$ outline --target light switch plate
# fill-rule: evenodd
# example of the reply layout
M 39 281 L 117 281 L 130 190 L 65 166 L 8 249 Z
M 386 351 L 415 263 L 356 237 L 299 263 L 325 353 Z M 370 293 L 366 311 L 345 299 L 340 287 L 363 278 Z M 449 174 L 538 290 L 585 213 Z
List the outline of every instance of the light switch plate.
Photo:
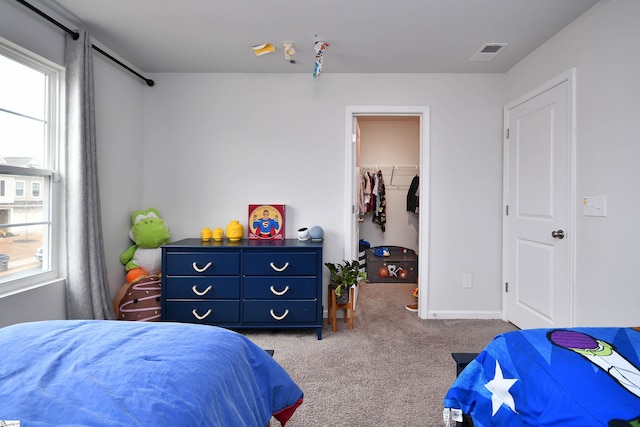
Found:
M 605 196 L 587 196 L 583 198 L 583 215 L 585 216 L 606 217 L 606 203 Z

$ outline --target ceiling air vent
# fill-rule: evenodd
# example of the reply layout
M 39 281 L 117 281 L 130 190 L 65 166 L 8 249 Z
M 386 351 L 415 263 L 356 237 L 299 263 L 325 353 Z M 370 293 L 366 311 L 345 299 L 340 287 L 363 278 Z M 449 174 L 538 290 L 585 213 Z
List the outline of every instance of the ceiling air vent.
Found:
M 479 50 L 475 52 L 469 60 L 472 61 L 490 61 L 509 44 L 507 43 L 486 43 L 481 46 Z

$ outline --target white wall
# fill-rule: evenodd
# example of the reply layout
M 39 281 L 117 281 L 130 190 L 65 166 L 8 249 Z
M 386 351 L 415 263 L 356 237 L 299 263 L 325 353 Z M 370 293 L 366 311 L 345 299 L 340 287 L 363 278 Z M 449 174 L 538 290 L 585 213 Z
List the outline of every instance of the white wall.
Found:
M 145 131 L 144 205 L 158 207 L 170 226 L 173 239 L 198 236 L 201 227 L 224 227 L 231 219 L 247 220 L 247 205 L 251 203 L 285 203 L 287 207 L 287 237 L 295 238 L 295 230 L 301 226 L 320 225 L 325 229 L 324 260 L 334 262 L 343 259 L 345 204 L 345 114 L 347 106 L 429 106 L 431 110 L 431 203 L 430 222 L 431 232 L 428 306 L 430 311 L 452 315 L 464 313 L 485 317 L 500 317 L 501 293 L 502 108 L 505 102 L 505 76 L 501 74 L 325 74 L 316 80 L 309 74 L 157 74 L 155 88 L 145 91 Z M 462 290 L 462 274 L 474 275 L 474 288 Z
M 625 326 L 638 324 L 638 302 L 640 298 L 640 263 L 637 246 L 640 236 L 639 214 L 640 210 L 640 176 L 637 163 L 640 158 L 640 137 L 636 126 L 640 115 L 640 60 L 638 44 L 640 40 L 640 3 L 636 0 L 608 0 L 599 3 L 507 73 L 507 88 L 509 100 L 515 99 L 572 67 L 576 67 L 577 105 L 577 151 L 576 246 L 575 320 L 577 325 L 608 325 Z M 595 195 L 606 195 L 607 217 L 586 217 L 582 215 L 582 197 Z

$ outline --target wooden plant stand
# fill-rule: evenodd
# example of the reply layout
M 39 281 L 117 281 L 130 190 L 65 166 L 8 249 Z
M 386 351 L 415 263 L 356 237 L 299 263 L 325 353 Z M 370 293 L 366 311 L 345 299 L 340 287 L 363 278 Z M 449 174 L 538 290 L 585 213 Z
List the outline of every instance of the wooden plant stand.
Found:
M 345 323 L 349 320 L 349 329 L 353 330 L 353 321 L 354 309 L 353 305 L 354 299 L 354 289 L 353 287 L 349 289 L 349 303 L 337 304 L 335 291 L 330 285 L 328 288 L 328 317 L 327 322 L 331 325 L 334 332 L 338 331 L 337 330 L 336 313 L 338 309 L 344 309 L 343 319 Z

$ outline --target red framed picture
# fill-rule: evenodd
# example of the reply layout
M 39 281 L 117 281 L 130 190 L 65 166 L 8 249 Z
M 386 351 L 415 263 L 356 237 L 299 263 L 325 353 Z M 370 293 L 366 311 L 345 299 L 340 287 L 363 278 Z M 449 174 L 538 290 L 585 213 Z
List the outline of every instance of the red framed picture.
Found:
M 250 204 L 248 208 L 248 236 L 249 240 L 283 240 L 285 237 L 285 205 L 279 204 Z

